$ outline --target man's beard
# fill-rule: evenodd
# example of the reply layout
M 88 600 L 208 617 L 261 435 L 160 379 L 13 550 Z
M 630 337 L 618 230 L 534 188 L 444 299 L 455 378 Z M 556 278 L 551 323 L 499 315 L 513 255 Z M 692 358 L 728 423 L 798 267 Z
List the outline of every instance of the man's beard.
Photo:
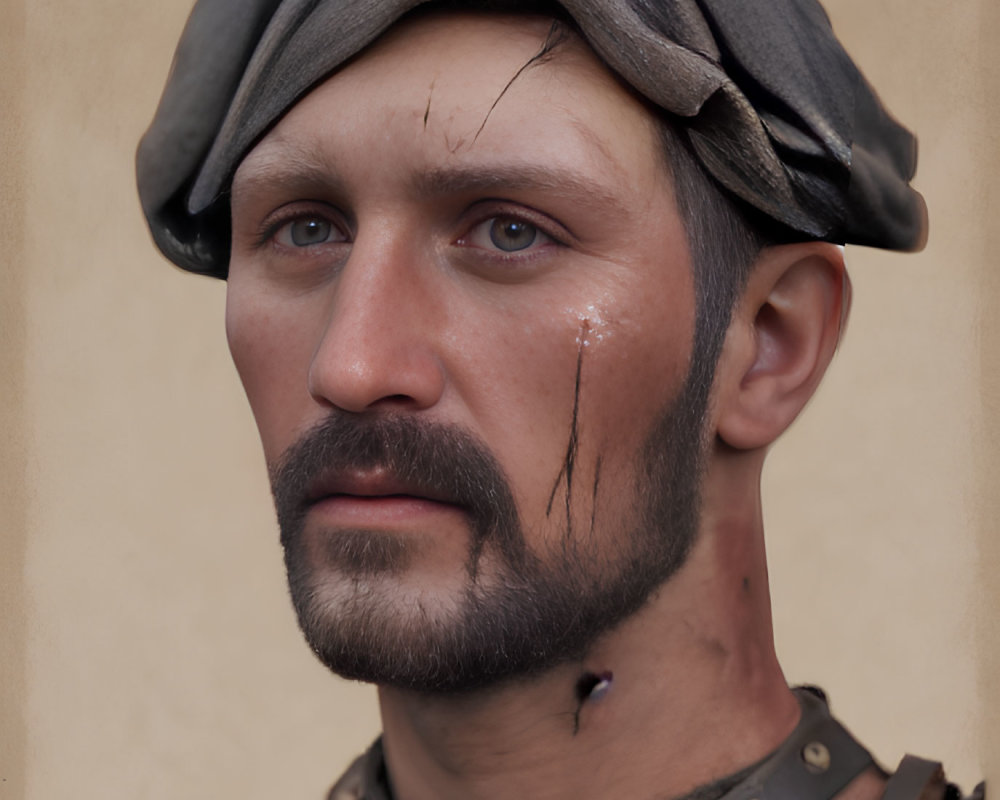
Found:
M 691 372 L 675 401 L 661 415 L 636 458 L 633 503 L 620 512 L 620 532 L 593 531 L 593 508 L 584 525 L 575 524 L 569 500 L 565 503 L 566 528 L 556 552 L 539 555 L 529 547 L 507 477 L 484 444 L 462 429 L 407 416 L 360 417 L 336 411 L 291 446 L 270 473 L 292 599 L 306 640 L 323 663 L 342 677 L 429 693 L 468 691 L 538 674 L 559 664 L 582 658 L 599 637 L 633 614 L 683 564 L 697 531 L 703 450 L 702 434 L 709 382 Z M 417 494 L 444 500 L 464 511 L 470 528 L 463 590 L 447 607 L 434 607 L 401 596 L 393 580 L 403 581 L 411 557 L 411 543 L 395 533 L 365 530 L 306 531 L 310 485 L 331 472 L 368 472 L 374 470 L 389 474 Z M 568 457 L 561 490 L 573 492 L 572 465 Z M 592 503 L 600 502 L 595 473 Z

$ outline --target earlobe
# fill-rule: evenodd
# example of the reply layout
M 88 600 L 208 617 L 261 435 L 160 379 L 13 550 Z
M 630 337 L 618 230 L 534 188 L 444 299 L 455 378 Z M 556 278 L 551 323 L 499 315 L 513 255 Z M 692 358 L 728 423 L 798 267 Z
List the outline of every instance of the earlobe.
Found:
M 737 449 L 754 449 L 768 446 L 790 425 L 811 397 L 827 369 L 837 347 L 849 305 L 850 292 L 841 248 L 823 243 L 806 243 L 771 247 L 762 252 L 735 311 L 720 361 L 717 407 L 717 433 L 724 442 Z

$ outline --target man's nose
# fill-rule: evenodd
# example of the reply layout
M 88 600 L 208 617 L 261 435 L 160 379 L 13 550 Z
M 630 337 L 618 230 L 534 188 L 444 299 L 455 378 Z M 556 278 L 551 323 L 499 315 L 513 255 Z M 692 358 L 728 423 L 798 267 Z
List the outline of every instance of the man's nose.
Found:
M 438 344 L 442 315 L 438 313 L 439 297 L 432 286 L 433 268 L 421 268 L 414 256 L 389 242 L 367 245 L 359 240 L 334 282 L 327 319 L 311 362 L 308 375 L 309 391 L 318 402 L 356 413 L 379 409 L 392 410 L 418 410 L 433 407 L 441 398 L 445 385 L 445 372 Z

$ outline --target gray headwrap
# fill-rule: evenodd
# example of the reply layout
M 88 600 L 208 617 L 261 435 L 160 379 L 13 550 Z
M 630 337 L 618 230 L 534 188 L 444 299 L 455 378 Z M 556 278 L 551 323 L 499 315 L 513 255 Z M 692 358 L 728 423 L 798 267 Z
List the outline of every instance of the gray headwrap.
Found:
M 926 237 L 926 210 L 921 196 L 908 185 L 916 166 L 916 139 L 891 118 L 833 34 L 825 11 L 813 0 L 559 0 L 597 54 L 632 87 L 674 117 L 705 169 L 727 190 L 801 238 L 906 250 L 920 249 Z M 179 43 L 173 67 L 153 123 L 138 148 L 137 169 L 140 198 L 156 244 L 170 260 L 187 270 L 225 277 L 229 265 L 228 187 L 237 165 L 263 134 L 312 87 L 424 0 L 198 0 Z

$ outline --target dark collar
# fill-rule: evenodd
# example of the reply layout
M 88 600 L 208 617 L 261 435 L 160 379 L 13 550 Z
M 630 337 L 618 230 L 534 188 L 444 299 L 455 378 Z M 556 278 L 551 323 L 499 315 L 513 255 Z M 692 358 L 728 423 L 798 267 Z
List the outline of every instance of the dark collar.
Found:
M 825 695 L 816 687 L 801 687 L 794 690 L 801 708 L 801 717 L 795 729 L 776 751 L 759 763 L 709 787 L 704 787 L 687 796 L 687 800 L 789 800 L 831 800 L 855 778 L 874 764 L 872 757 L 830 713 Z M 364 755 L 356 760 L 329 793 L 328 800 L 393 800 L 380 738 Z M 920 797 L 961 798 L 959 791 L 945 782 L 940 764 L 907 756 L 889 782 L 885 799 L 907 800 Z M 983 790 L 981 785 L 969 800 L 983 800 Z

